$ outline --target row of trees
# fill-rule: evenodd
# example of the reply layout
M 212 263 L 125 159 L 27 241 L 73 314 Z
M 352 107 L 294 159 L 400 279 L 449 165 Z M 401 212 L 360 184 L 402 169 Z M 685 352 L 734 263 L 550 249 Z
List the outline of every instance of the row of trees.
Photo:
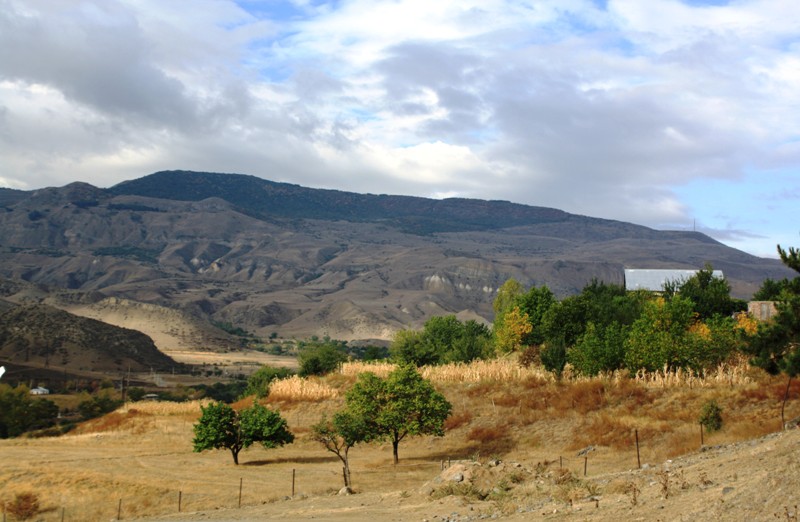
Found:
M 408 437 L 422 435 L 444 435 L 444 423 L 453 407 L 412 365 L 401 365 L 384 379 L 368 372 L 361 374 L 346 395 L 345 407 L 330 418 L 324 417 L 312 429 L 312 437 L 341 460 L 344 467 L 345 486 L 350 487 L 349 451 L 355 444 L 386 440 L 392 443 L 394 463 L 399 462 L 399 444 Z M 260 443 L 267 449 L 293 442 L 294 438 L 285 421 L 279 414 L 256 403 L 250 407 L 237 411 L 227 404 L 217 402 L 202 408 L 202 414 L 194 429 L 193 447 L 196 452 L 212 449 L 228 449 L 237 465 L 239 452 L 255 443 Z
M 492 330 L 471 321 L 462 324 L 453 316 L 431 318 L 420 331 L 400 331 L 389 350 L 395 360 L 420 365 L 472 360 L 519 352 L 523 363 L 541 362 L 547 369 L 560 373 L 568 362 L 579 372 L 588 375 L 624 368 L 634 371 L 659 369 L 664 367 L 701 369 L 717 365 L 743 346 L 748 329 L 752 330 L 753 324 L 733 314 L 746 309 L 746 303 L 731 298 L 729 284 L 723 279 L 714 277 L 709 265 L 687 280 L 668 283 L 658 297 L 647 291 L 628 292 L 623 286 L 592 281 L 580 294 L 559 301 L 546 286 L 524 289 L 520 283 L 511 279 L 500 288 L 494 302 L 495 318 Z

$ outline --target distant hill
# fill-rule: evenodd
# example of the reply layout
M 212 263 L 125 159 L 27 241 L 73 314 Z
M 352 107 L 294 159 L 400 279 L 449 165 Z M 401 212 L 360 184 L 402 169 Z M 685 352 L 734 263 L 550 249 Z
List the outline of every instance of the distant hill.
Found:
M 73 315 L 48 305 L 28 305 L 6 308 L 0 315 L 0 360 L 21 367 L 56 370 L 73 373 L 82 371 L 112 373 L 127 372 L 167 371 L 181 366 L 159 351 L 150 338 L 138 331 L 115 327 L 102 322 Z
M 561 297 L 579 292 L 592 278 L 622 285 L 625 268 L 701 269 L 708 262 L 725 273 L 736 297 L 749 298 L 766 277 L 777 279 L 793 276 L 778 260 L 759 258 L 731 248 L 699 233 L 655 230 L 633 224 L 565 213 L 561 210 L 496 201 L 421 198 L 312 189 L 246 175 L 173 171 L 159 172 L 105 190 L 82 183 L 27 192 L 0 192 L 0 278 L 35 284 L 36 290 L 7 288 L 6 299 L 13 303 L 47 302 L 90 305 L 112 297 L 169 308 L 198 320 L 230 323 L 262 337 L 325 335 L 340 339 L 389 339 L 399 328 L 418 327 L 433 315 L 451 314 L 490 321 L 495 290 L 511 276 L 526 286 L 546 285 Z M 166 313 L 163 325 L 155 325 L 150 331 L 169 331 Z M 177 333 L 176 338 L 189 339 L 194 337 Z

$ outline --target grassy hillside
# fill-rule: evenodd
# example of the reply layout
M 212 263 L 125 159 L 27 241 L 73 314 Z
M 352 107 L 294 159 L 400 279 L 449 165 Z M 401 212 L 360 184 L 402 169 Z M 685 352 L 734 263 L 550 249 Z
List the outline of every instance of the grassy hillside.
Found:
M 25 491 L 36 491 L 52 519 L 57 519 L 63 507 L 67 520 L 106 520 L 120 513 L 123 519 L 188 520 L 318 519 L 325 520 L 430 520 L 434 517 L 471 521 L 482 517 L 613 520 L 628 519 L 769 520 L 793 511 L 800 480 L 796 452 L 800 430 L 775 437 L 785 381 L 740 364 L 702 377 L 685 374 L 624 376 L 556 381 L 538 369 L 522 369 L 510 360 L 464 366 L 427 369 L 426 374 L 454 405 L 444 438 L 405 439 L 400 446 L 400 465 L 392 466 L 391 444 L 357 445 L 351 452 L 352 479 L 358 494 L 351 497 L 330 496 L 341 487 L 341 463 L 310 439 L 310 426 L 340 407 L 344 393 L 364 367 L 346 364 L 341 373 L 306 381 L 294 379 L 275 384 L 267 404 L 281 412 L 297 437 L 295 444 L 267 451 L 255 446 L 240 454 L 241 466 L 234 466 L 227 451 L 191 453 L 192 425 L 199 416 L 199 404 L 136 403 L 84 425 L 74 433 L 58 439 L 24 439 L 0 441 L 0 450 L 7 462 L 0 470 L 3 501 Z M 712 398 L 723 408 L 723 430 L 705 436 L 706 451 L 701 452 L 698 419 L 702 405 Z M 800 415 L 799 384 L 791 389 L 788 418 Z M 640 446 L 638 467 L 635 437 L 638 432 Z M 389 371 L 387 366 L 377 366 L 376 373 Z

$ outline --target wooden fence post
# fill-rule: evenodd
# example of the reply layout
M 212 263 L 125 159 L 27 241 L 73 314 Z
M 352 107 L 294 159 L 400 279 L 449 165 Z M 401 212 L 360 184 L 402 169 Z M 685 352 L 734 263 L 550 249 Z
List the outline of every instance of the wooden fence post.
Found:
M 241 477 L 240 476 L 239 492 L 238 503 L 238 507 L 241 507 L 242 493 L 243 478 Z
M 119 499 L 118 506 L 117 516 L 117 520 L 121 520 L 121 513 L 122 499 Z
M 179 514 L 181 512 L 182 498 L 182 491 L 179 491 L 178 502 L 178 510 Z
M 636 429 L 635 432 L 636 449 L 637 453 L 637 465 L 638 469 L 641 469 L 640 451 L 639 446 L 638 429 Z
M 296 469 L 293 468 L 292 471 L 292 497 L 296 496 L 295 495 L 295 487 L 296 473 Z

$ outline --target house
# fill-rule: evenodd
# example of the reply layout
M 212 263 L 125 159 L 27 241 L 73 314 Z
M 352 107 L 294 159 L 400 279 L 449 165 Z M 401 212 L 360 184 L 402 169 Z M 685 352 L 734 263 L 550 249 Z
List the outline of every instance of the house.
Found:
M 47 395 L 50 393 L 49 389 L 42 387 L 38 387 L 31 389 L 29 393 L 32 395 Z
M 627 291 L 644 290 L 655 292 L 660 292 L 664 290 L 664 285 L 669 282 L 676 283 L 680 283 L 689 279 L 697 274 L 698 270 L 674 269 L 624 269 L 625 281 L 625 286 Z M 723 274 L 721 270 L 712 270 L 712 277 L 723 279 Z

